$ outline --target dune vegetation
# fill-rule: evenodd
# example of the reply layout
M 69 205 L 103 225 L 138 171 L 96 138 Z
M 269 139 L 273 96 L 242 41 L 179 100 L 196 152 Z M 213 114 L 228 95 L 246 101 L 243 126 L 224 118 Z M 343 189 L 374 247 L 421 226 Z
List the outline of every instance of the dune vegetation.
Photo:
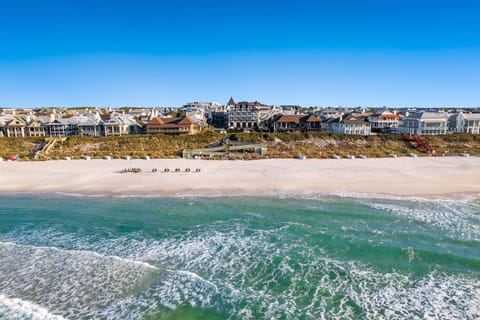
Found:
M 268 158 L 290 158 L 303 155 L 309 158 L 328 158 L 335 154 L 341 157 L 364 155 L 368 157 L 384 157 L 394 154 L 401 156 L 413 153 L 420 156 L 429 155 L 428 151 L 415 143 L 404 139 L 399 135 L 384 134 L 367 136 L 342 135 L 322 132 L 318 133 L 229 133 L 230 140 L 234 142 L 241 142 L 260 143 L 268 145 Z M 195 135 L 170 136 L 166 135 L 132 135 L 116 137 L 95 137 L 75 136 L 69 137 L 66 141 L 57 143 L 48 153 L 48 159 L 79 158 L 86 156 L 97 158 L 108 156 L 115 158 L 127 156 L 134 158 L 149 156 L 153 158 L 170 158 L 181 157 L 184 149 L 206 148 L 221 144 L 225 135 L 208 130 Z M 475 155 L 480 153 L 480 136 L 467 134 L 450 134 L 439 136 L 426 136 L 425 139 L 437 155 L 443 155 L 446 150 L 448 155 L 456 155 L 465 152 Z M 2 137 L 0 141 L 0 157 L 6 158 L 11 155 L 17 155 L 23 160 L 35 160 L 35 153 L 45 144 L 45 139 L 41 137 L 9 138 Z M 262 156 L 255 154 L 243 154 L 242 159 L 256 159 Z

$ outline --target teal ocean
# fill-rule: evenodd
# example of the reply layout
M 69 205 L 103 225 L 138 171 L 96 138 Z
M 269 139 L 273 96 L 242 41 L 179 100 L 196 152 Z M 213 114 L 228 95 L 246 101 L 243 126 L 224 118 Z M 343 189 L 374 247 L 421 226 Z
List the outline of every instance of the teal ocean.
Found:
M 480 319 L 480 197 L 470 196 L 455 200 L 411 198 L 321 195 L 316 197 L 198 197 L 186 198 L 90 197 L 44 194 L 40 195 L 0 195 L 0 319 Z

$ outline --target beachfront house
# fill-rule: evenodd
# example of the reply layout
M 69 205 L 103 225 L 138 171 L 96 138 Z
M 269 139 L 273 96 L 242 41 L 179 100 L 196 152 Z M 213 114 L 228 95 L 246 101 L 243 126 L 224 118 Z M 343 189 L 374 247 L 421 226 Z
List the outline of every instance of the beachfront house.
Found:
M 398 133 L 402 134 L 423 135 L 435 135 L 446 134 L 447 130 L 447 126 L 448 114 L 441 112 L 433 112 L 422 111 L 411 114 L 404 118 L 401 124 L 398 128 Z
M 231 98 L 227 104 L 227 114 L 228 128 L 233 129 L 260 129 L 273 115 L 280 114 L 282 109 L 279 107 L 268 106 L 257 101 L 253 102 L 247 102 L 245 101 L 237 103 L 234 102 L 233 98 Z
M 78 122 L 73 119 L 69 118 L 64 119 L 60 118 L 61 119 L 56 119 L 51 122 L 47 123 L 46 125 L 49 136 L 68 136 L 77 135 L 78 133 Z
M 27 136 L 34 137 L 43 137 L 48 135 L 48 130 L 41 119 L 37 118 L 33 120 L 28 122 L 27 127 Z
M 4 122 L 3 126 L 2 124 L 4 135 L 7 137 L 25 137 L 27 134 L 27 121 L 28 121 L 27 117 L 21 116 L 14 116 L 14 117 Z
M 147 134 L 164 134 L 171 135 L 190 134 L 194 134 L 198 133 L 202 130 L 202 126 L 189 119 L 188 117 L 178 117 L 164 118 L 158 117 L 151 120 L 147 123 Z
M 0 137 L 2 137 L 6 136 L 5 129 L 6 123 L 11 120 L 10 119 L 9 117 L 0 116 Z
M 341 115 L 338 117 L 326 120 L 324 124 L 324 128 L 327 132 L 331 132 L 350 135 L 370 135 L 371 133 L 370 123 L 368 123 L 366 117 L 362 115 L 349 114 L 347 115 Z
M 386 133 L 394 131 L 398 126 L 402 118 L 403 117 L 395 112 L 391 112 L 385 107 L 368 116 L 368 122 L 370 123 L 371 131 L 379 133 Z
M 455 120 L 455 132 L 467 133 L 474 134 L 480 134 L 480 113 L 466 113 L 460 112 L 456 115 Z
M 126 115 L 123 111 L 122 113 L 112 112 L 109 116 L 109 118 L 105 117 L 101 122 L 102 134 L 105 136 L 121 136 L 131 134 L 138 134 L 142 132 L 142 127 L 132 116 Z
M 77 119 L 78 121 L 77 123 L 78 135 L 85 136 L 98 136 L 102 135 L 102 125 L 101 120 L 93 118 L 87 117 L 82 117 L 81 119 Z
M 303 132 L 314 131 L 319 131 L 321 126 L 321 122 L 319 118 L 314 114 L 302 115 L 286 115 L 282 114 L 274 117 L 271 126 L 272 132 L 288 132 L 299 131 Z

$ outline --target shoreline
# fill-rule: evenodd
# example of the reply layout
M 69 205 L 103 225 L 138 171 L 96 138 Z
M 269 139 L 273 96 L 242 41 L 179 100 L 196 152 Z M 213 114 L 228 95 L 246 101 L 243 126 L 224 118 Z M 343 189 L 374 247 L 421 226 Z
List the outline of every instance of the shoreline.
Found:
M 337 195 L 346 194 L 418 197 L 446 196 L 455 198 L 459 194 L 480 194 L 480 157 L 438 157 L 400 158 L 342 159 L 313 159 L 301 160 L 291 159 L 237 160 L 233 161 L 223 160 L 160 159 L 142 160 L 56 160 L 36 162 L 0 162 L 0 193 L 51 193 L 92 196 L 107 196 L 184 197 L 193 196 L 272 196 Z M 142 168 L 142 173 L 119 173 L 126 168 Z M 163 172 L 164 168 L 169 168 L 171 172 Z M 173 172 L 178 167 L 182 172 Z M 184 172 L 187 167 L 192 172 Z M 158 172 L 151 172 L 155 168 Z M 201 171 L 195 172 L 198 167 Z

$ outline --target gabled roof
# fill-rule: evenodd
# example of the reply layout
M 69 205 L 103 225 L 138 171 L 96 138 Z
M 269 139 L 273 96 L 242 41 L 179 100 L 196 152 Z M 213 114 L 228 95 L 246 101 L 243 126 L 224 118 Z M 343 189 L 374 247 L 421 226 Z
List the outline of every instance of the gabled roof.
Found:
M 233 97 L 230 97 L 229 101 L 228 101 L 227 105 L 235 105 L 235 101 L 234 101 Z
M 17 126 L 26 126 L 27 124 L 26 118 L 19 116 L 17 116 L 15 117 L 9 121 L 6 122 L 6 126 L 12 127 Z
M 467 120 L 480 120 L 480 113 L 463 113 L 463 117 Z
M 43 126 L 43 122 L 38 119 L 35 119 L 29 123 L 28 126 L 29 127 L 38 127 Z
M 164 124 L 163 120 L 161 120 L 165 118 L 156 117 L 152 119 L 146 124 L 149 125 L 157 125 Z
M 365 123 L 365 117 L 363 116 L 359 116 L 349 115 L 345 117 L 340 121 L 346 124 L 361 124 Z
M 303 121 L 306 122 L 320 122 L 320 120 L 317 116 L 313 114 L 310 114 L 304 117 L 306 118 L 301 120 Z
M 89 118 L 87 119 L 86 119 L 82 121 L 78 122 L 78 126 L 95 126 L 100 124 L 101 123 L 90 118 Z
M 110 119 L 111 118 L 111 114 L 113 113 L 107 113 L 105 114 L 100 114 L 100 116 L 101 120 L 105 121 Z
M 445 115 L 444 113 L 438 112 L 434 112 L 420 111 L 412 114 L 405 118 L 406 120 L 410 119 L 427 121 L 431 121 L 446 120 Z
M 250 102 L 246 101 L 242 101 L 237 103 L 236 102 L 235 106 L 245 105 L 253 107 L 268 107 L 267 105 L 263 104 L 258 101 Z
M 298 124 L 301 122 L 320 122 L 319 118 L 316 116 L 312 114 L 306 115 L 302 114 L 304 115 L 280 115 L 280 116 L 276 121 L 276 122 L 283 123 L 294 123 Z
M 281 123 L 296 123 L 296 124 L 300 123 L 300 119 L 305 115 L 281 115 L 276 121 L 276 122 Z
M 151 120 L 147 123 L 147 127 L 149 125 L 158 125 L 162 127 L 182 127 L 189 126 L 195 123 L 187 117 L 180 117 L 162 118 L 158 117 Z
M 370 115 L 370 117 L 380 118 L 387 119 L 389 118 L 394 119 L 401 119 L 401 115 L 390 112 L 387 108 L 383 108 L 381 109 L 376 111 L 374 114 Z

